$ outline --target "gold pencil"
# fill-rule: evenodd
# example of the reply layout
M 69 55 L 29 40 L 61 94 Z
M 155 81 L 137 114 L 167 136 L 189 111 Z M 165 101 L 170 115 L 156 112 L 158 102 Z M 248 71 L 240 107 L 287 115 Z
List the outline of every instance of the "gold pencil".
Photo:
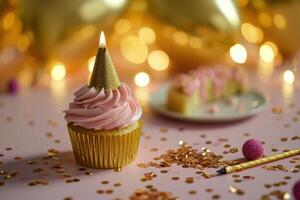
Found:
M 298 149 L 296 149 L 288 151 L 283 153 L 277 154 L 259 159 L 243 163 L 232 166 L 228 166 L 220 169 L 217 171 L 219 175 L 220 174 L 228 174 L 234 172 L 241 171 L 245 169 L 253 167 L 267 163 L 285 158 L 299 154 L 300 154 L 300 148 Z

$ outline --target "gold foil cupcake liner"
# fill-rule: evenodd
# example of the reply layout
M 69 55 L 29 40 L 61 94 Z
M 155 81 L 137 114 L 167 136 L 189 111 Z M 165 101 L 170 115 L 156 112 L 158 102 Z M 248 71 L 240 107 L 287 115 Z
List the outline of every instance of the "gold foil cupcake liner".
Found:
M 92 134 L 81 131 L 76 130 L 76 128 L 72 128 L 72 125 L 68 125 L 68 129 L 72 145 L 75 158 L 77 162 L 81 165 L 92 168 L 112 168 L 116 169 L 124 166 L 134 160 L 137 154 L 139 142 L 140 137 L 142 128 L 142 123 L 138 121 L 138 127 L 130 132 L 123 134 L 116 134 L 98 133 Z

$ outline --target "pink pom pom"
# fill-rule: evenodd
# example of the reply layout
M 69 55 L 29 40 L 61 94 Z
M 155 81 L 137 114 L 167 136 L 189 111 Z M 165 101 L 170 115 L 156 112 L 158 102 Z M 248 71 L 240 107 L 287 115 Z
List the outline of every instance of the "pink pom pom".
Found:
M 294 185 L 293 190 L 293 194 L 295 198 L 295 200 L 300 200 L 300 180 L 298 180 Z
M 255 160 L 263 156 L 263 152 L 264 150 L 263 146 L 259 140 L 253 139 L 248 139 L 243 145 L 242 150 L 244 157 L 248 160 Z

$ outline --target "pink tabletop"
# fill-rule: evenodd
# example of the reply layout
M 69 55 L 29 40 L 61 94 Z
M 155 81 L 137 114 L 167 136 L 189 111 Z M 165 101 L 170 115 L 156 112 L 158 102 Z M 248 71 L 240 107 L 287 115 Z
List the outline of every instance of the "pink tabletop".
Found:
M 282 79 L 282 71 L 278 71 L 268 80 L 261 80 L 257 78 L 253 78 L 254 87 L 265 93 L 268 99 L 268 105 L 265 111 L 250 119 L 228 124 L 211 124 L 187 123 L 164 118 L 153 113 L 147 104 L 144 105 L 144 132 L 141 138 L 138 155 L 135 161 L 120 171 L 85 169 L 75 163 L 62 111 L 72 99 L 72 94 L 82 83 L 72 84 L 57 82 L 51 82 L 50 89 L 40 86 L 21 91 L 18 95 L 13 96 L 2 94 L 0 98 L 0 125 L 1 129 L 0 150 L 0 178 L 0 200 L 67 199 L 81 200 L 86 199 L 127 199 L 137 189 L 144 189 L 153 187 L 160 191 L 170 192 L 176 197 L 183 199 L 260 199 L 265 195 L 278 190 L 284 193 L 286 199 L 292 199 L 292 187 L 296 181 L 300 179 L 299 171 L 300 155 L 268 164 L 264 166 L 282 165 L 283 169 L 269 170 L 261 166 L 233 174 L 206 179 L 195 172 L 198 170 L 174 165 L 168 168 L 159 169 L 154 167 L 142 168 L 136 164 L 149 162 L 169 149 L 178 149 L 178 142 L 182 141 L 200 150 L 203 146 L 218 154 L 223 155 L 225 160 L 242 158 L 241 147 L 244 141 L 250 138 L 254 138 L 264 141 L 265 155 L 270 155 L 288 149 L 299 148 L 300 124 L 300 81 L 296 79 L 293 85 L 285 84 Z M 140 181 L 147 172 L 152 172 L 158 176 L 149 181 Z M 53 158 L 47 158 L 48 149 L 59 151 Z M 238 148 L 237 153 L 223 153 L 231 148 Z M 229 191 L 230 186 L 243 192 L 238 193 Z M 186 182 L 186 177 L 193 177 L 193 183 Z M 215 173 L 216 169 L 207 169 L 207 173 Z M 278 199 L 273 195 L 269 195 L 270 199 Z M 271 110 L 276 106 L 277 113 Z M 226 148 L 226 144 L 230 144 L 230 148 Z

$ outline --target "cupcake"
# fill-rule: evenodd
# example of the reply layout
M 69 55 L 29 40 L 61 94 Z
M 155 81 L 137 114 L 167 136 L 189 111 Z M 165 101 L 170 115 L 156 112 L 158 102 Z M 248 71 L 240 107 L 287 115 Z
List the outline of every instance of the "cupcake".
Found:
M 140 119 L 142 114 L 142 110 L 140 105 L 132 96 L 130 88 L 124 83 L 120 82 L 105 44 L 103 31 L 100 38 L 99 47 L 96 58 L 94 67 L 89 84 L 83 86 L 74 93 L 74 99 L 69 105 L 69 109 L 64 111 L 72 146 L 76 161 L 81 165 L 93 168 L 120 168 L 134 160 L 136 156 L 138 148 L 139 140 L 142 128 L 142 123 Z
M 173 81 L 168 92 L 167 100 L 166 104 L 168 109 L 177 112 L 184 114 L 190 114 L 194 112 L 200 106 L 213 101 L 230 98 L 235 95 L 246 92 L 248 89 L 248 78 L 246 73 L 241 69 L 234 67 L 229 68 L 215 67 L 209 68 L 200 68 L 193 70 L 188 73 L 178 75 Z

